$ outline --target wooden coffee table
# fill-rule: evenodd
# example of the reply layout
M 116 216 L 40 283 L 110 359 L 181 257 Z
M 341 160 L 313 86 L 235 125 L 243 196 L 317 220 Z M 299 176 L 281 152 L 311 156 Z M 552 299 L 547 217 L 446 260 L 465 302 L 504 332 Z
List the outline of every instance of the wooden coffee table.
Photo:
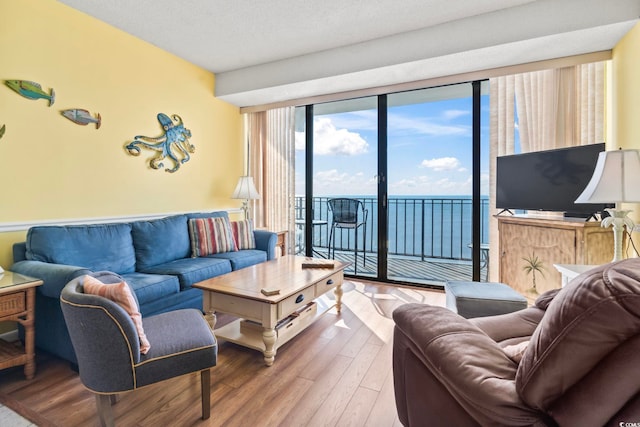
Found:
M 273 364 L 277 348 L 294 337 L 333 306 L 324 295 L 330 290 L 334 290 L 336 308 L 339 314 L 341 307 L 343 271 L 350 263 L 315 259 L 290 255 L 282 257 L 239 270 L 194 284 L 193 287 L 203 289 L 203 308 L 209 317 L 215 319 L 213 315 L 216 311 L 230 314 L 241 318 L 214 331 L 216 336 L 227 341 L 263 352 L 265 364 L 269 367 Z M 334 267 L 326 268 L 302 268 L 302 264 L 309 262 L 332 262 Z M 260 291 L 264 288 L 278 288 L 279 294 L 267 296 Z

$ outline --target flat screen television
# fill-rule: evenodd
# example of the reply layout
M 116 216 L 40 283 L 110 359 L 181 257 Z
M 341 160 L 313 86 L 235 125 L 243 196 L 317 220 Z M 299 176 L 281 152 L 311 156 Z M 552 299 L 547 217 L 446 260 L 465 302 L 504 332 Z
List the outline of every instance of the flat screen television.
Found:
M 600 152 L 605 151 L 605 144 L 601 143 L 497 157 L 496 194 L 496 208 L 509 210 L 550 211 L 564 212 L 567 217 L 588 217 L 615 205 L 611 204 L 578 204 L 574 202 L 590 181 Z

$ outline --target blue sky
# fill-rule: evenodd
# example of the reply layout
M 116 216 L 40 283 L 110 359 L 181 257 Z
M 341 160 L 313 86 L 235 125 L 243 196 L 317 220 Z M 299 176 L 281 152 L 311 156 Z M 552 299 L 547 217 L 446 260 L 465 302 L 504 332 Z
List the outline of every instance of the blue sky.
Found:
M 390 107 L 388 117 L 388 168 L 389 195 L 471 195 L 472 151 L 472 108 L 471 97 L 467 97 Z M 343 195 L 376 195 L 377 143 L 377 111 L 373 109 L 314 116 L 314 196 Z M 481 194 L 488 194 L 488 154 L 489 140 L 488 125 L 488 94 L 482 97 L 482 145 Z M 304 133 L 296 133 L 296 195 L 304 195 Z

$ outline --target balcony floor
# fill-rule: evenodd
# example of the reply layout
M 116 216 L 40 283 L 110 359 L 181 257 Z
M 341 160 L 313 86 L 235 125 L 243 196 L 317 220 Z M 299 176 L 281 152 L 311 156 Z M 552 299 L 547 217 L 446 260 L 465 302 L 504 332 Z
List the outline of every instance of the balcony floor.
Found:
M 472 266 L 471 261 L 438 259 L 427 259 L 423 261 L 416 257 L 396 256 L 391 255 L 388 259 L 388 279 L 423 284 L 443 285 L 446 280 L 454 280 L 467 281 L 472 280 Z M 367 277 L 376 277 L 377 255 L 373 254 L 366 254 L 366 267 L 363 263 L 362 253 L 358 253 L 357 275 Z M 346 262 L 354 262 L 354 252 L 336 251 L 335 258 Z M 314 256 L 318 257 L 327 258 L 327 248 L 315 248 Z M 481 280 L 487 280 L 487 269 L 484 265 L 481 269 Z M 353 265 L 345 270 L 346 275 L 354 275 Z

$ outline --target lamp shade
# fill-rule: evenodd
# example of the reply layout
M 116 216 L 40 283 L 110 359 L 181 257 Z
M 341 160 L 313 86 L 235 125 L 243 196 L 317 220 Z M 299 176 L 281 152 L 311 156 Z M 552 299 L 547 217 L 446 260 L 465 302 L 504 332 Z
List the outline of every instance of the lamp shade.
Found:
M 254 184 L 252 176 L 241 176 L 238 182 L 234 192 L 231 199 L 242 199 L 249 200 L 260 199 L 260 195 L 257 191 Z
M 640 155 L 638 150 L 616 150 L 612 151 L 605 151 L 600 153 L 597 162 L 592 178 L 575 202 L 578 203 L 609 203 L 632 202 L 640 202 Z

